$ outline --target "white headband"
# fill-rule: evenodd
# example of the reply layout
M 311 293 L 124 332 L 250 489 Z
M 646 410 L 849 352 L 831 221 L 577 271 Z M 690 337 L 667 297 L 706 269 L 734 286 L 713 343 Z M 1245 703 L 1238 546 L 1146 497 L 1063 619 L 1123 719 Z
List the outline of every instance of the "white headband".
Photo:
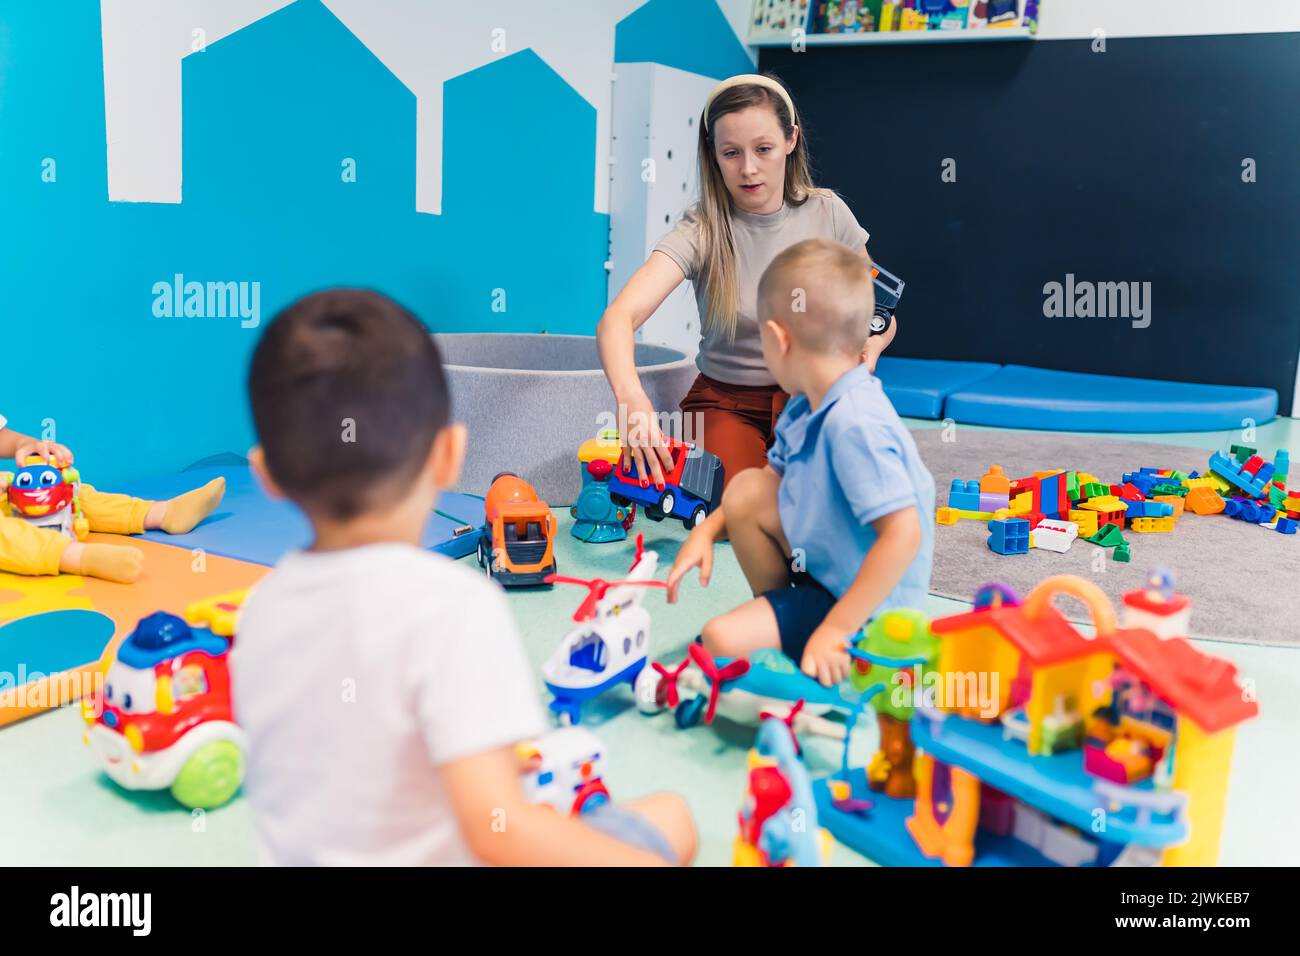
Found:
M 720 94 L 734 87 L 744 85 L 759 85 L 780 95 L 787 107 L 792 122 L 794 122 L 796 115 L 792 100 L 786 89 L 778 82 L 770 77 L 759 74 L 743 74 L 731 77 L 718 84 L 709 95 L 704 106 L 704 124 L 707 133 L 709 112 L 711 105 Z

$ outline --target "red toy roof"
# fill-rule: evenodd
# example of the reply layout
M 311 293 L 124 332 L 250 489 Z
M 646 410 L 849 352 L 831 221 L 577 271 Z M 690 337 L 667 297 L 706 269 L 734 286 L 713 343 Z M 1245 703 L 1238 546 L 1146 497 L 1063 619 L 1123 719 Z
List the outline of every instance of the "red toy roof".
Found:
M 1258 702 L 1244 699 L 1243 690 L 1236 680 L 1237 667 L 1229 661 L 1201 653 L 1188 641 L 1182 638 L 1162 639 L 1144 628 L 1116 631 L 1107 642 L 1121 661 L 1177 711 L 1189 717 L 1207 732 L 1218 732 L 1258 715 Z
M 1125 593 L 1122 598 L 1124 603 L 1128 606 L 1158 615 L 1172 615 L 1189 606 L 1190 601 L 1185 595 L 1173 594 L 1168 600 L 1150 597 L 1147 591 L 1139 589 Z
M 1034 620 L 1027 617 L 1022 606 L 1000 606 L 973 611 L 938 619 L 932 623 L 932 632 L 942 635 L 982 626 L 992 627 L 1026 656 L 1033 665 L 1048 665 L 1090 654 L 1109 651 L 1107 647 L 1082 634 L 1054 607 L 1047 607 L 1043 620 Z

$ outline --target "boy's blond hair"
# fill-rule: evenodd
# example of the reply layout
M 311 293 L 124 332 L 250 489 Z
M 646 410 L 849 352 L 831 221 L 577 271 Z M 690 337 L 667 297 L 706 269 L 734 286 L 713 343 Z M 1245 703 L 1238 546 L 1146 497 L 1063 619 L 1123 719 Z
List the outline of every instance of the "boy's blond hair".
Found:
M 760 323 L 772 320 L 787 328 L 798 345 L 817 353 L 843 352 L 855 355 L 862 350 L 870 333 L 870 321 L 875 307 L 870 262 L 844 244 L 824 239 L 810 239 L 798 243 L 781 252 L 764 271 L 758 287 L 758 318 Z

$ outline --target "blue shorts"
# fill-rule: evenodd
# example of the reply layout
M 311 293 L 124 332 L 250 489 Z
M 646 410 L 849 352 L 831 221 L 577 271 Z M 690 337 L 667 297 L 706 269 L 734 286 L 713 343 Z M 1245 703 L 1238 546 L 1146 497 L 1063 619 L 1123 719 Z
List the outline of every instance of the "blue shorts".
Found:
M 776 616 L 780 638 L 781 650 L 798 665 L 802 659 L 804 650 L 811 636 L 824 620 L 837 600 L 832 594 L 808 574 L 795 574 L 790 586 L 771 590 L 762 595 L 769 602 Z
M 631 846 L 658 854 L 671 864 L 680 862 L 666 836 L 643 815 L 629 808 L 607 802 L 579 817 L 582 822 L 603 833 Z

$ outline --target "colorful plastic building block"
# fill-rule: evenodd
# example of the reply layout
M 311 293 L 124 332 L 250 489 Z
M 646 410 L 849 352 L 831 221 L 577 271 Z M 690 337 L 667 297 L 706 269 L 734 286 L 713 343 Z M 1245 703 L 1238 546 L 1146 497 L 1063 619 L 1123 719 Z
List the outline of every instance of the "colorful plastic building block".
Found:
M 1128 544 L 1123 542 L 1118 544 L 1112 554 L 1112 559 L 1117 562 L 1126 563 L 1131 562 L 1131 552 Z
M 1148 500 L 1168 504 L 1172 510 L 1173 517 L 1178 518 L 1183 514 L 1185 506 L 1184 498 L 1178 495 L 1163 495 L 1154 497 Z
M 1185 500 L 1186 508 L 1196 514 L 1201 515 L 1207 515 L 1221 513 L 1225 508 L 1225 501 L 1212 487 L 1197 486 L 1190 490 Z
M 1220 452 L 1212 452 L 1209 461 L 1210 468 L 1218 477 L 1252 497 L 1258 497 L 1263 493 L 1269 477 L 1260 478 L 1258 473 L 1264 469 L 1257 466 L 1256 471 L 1252 472 L 1245 466 L 1224 455 Z M 1267 475 L 1271 477 L 1272 469 L 1270 465 L 1267 470 Z M 1247 464 L 1257 461 L 1253 458 Z
M 981 492 L 979 496 L 979 510 L 982 512 L 992 512 L 1010 507 L 1009 496 L 1005 494 L 996 494 Z
M 1030 538 L 1031 547 L 1061 553 L 1066 553 L 1079 535 L 1078 525 L 1072 522 L 1052 519 L 1044 519 L 1031 531 Z
M 1103 547 L 1114 547 L 1124 542 L 1121 530 L 1117 525 L 1108 522 L 1095 534 L 1087 538 L 1088 541 Z
M 1173 532 L 1175 524 L 1175 518 L 1171 517 L 1144 517 L 1131 520 L 1128 525 L 1133 531 L 1145 533 L 1156 532 Z
M 1098 512 L 1081 509 L 1071 509 L 1068 514 L 1068 520 L 1077 526 L 1079 536 L 1086 538 L 1095 534 L 1098 528 Z
M 994 512 L 964 510 L 950 507 L 941 507 L 936 509 L 936 523 L 944 525 L 954 524 L 961 519 L 987 521 L 995 517 Z
M 1082 489 L 1082 495 L 1084 499 L 1089 499 L 1106 496 L 1110 494 L 1110 490 L 1108 485 L 1097 482 L 1087 482 Z
M 953 479 L 951 486 L 947 505 L 954 510 L 977 511 L 985 510 L 980 507 L 980 490 L 978 481 L 972 480 Z
M 1002 555 L 1026 554 L 1029 550 L 1030 521 L 1022 518 L 1011 518 L 1007 519 L 995 519 L 988 522 L 990 534 L 986 544 L 990 550 Z
M 1297 527 L 1300 523 L 1297 520 L 1289 518 L 1279 518 L 1276 523 L 1275 530 L 1280 533 L 1293 535 L 1297 533 Z
M 1010 494 L 1010 481 L 1000 465 L 993 464 L 989 469 L 980 479 L 979 486 L 981 493 L 994 494 L 1006 496 Z

